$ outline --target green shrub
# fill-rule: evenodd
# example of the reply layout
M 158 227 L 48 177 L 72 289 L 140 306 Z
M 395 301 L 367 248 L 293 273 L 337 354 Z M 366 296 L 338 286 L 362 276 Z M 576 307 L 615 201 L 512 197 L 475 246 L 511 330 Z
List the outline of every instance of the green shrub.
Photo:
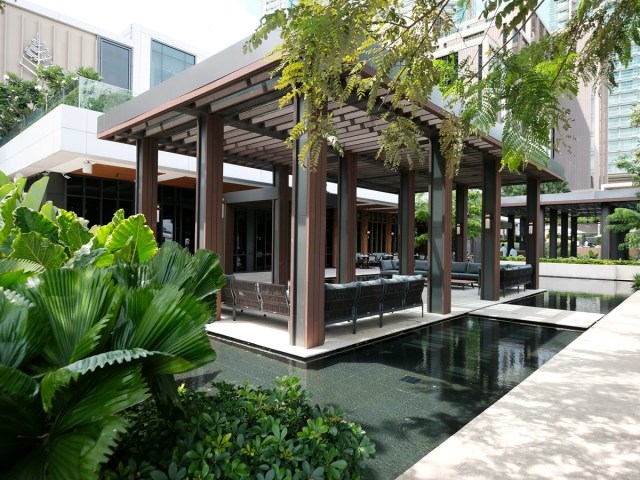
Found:
M 225 383 L 213 383 L 218 392 L 212 396 L 180 389 L 180 400 L 185 416 L 184 420 L 170 421 L 158 415 L 151 400 L 130 410 L 128 418 L 132 425 L 103 470 L 103 477 L 109 480 L 143 478 L 180 480 L 186 478 L 211 479 L 234 479 L 247 478 L 264 480 L 277 479 L 363 479 L 366 467 L 365 460 L 375 456 L 375 448 L 359 425 L 346 421 L 340 410 L 332 407 L 320 408 L 309 403 L 307 394 L 302 390 L 298 378 L 278 378 L 274 389 L 247 386 L 238 387 Z
M 557 263 L 578 264 L 601 265 L 623 265 L 640 266 L 640 262 L 635 261 L 631 260 L 616 260 L 604 259 L 582 258 L 568 257 L 570 258 L 540 258 L 540 262 L 545 263 Z
M 632 288 L 635 292 L 636 291 L 640 290 L 640 273 L 636 274 L 634 274 L 632 282 Z

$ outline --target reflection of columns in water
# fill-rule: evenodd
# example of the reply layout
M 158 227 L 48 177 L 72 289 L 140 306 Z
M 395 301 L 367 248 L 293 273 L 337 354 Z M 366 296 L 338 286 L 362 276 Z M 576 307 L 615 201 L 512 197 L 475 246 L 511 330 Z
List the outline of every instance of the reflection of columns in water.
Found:
M 481 321 L 480 340 L 480 349 L 481 353 L 480 370 L 480 379 L 483 390 L 487 390 L 492 389 L 496 386 L 498 378 L 498 357 L 499 351 L 498 347 L 499 339 L 499 326 L 498 322 L 487 320 Z
M 564 310 L 568 310 L 567 306 L 568 302 L 568 294 L 559 294 L 559 309 Z
M 569 294 L 569 310 L 574 311 L 576 311 L 577 303 L 577 295 L 575 295 Z
M 553 293 L 553 294 L 548 291 L 543 294 L 547 296 L 549 300 L 548 303 L 549 308 L 554 309 L 558 308 L 557 307 L 557 294 Z

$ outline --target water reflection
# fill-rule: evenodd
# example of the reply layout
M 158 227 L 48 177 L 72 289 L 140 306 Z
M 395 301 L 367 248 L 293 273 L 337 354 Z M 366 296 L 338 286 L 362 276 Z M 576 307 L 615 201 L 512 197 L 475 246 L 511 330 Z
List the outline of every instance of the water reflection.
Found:
M 579 311 L 583 312 L 607 314 L 625 300 L 629 296 L 625 295 L 606 295 L 583 293 L 551 291 L 547 291 L 542 293 L 510 302 L 512 304 L 537 307 L 542 308 L 549 308 L 570 311 Z
M 304 386 L 313 396 L 313 400 L 321 405 L 340 404 L 349 418 L 362 424 L 377 446 L 378 457 L 370 463 L 369 479 L 390 479 L 396 477 L 527 377 L 578 336 L 576 332 L 469 317 L 464 317 L 422 329 L 411 334 L 302 366 L 224 343 L 213 342 L 219 357 L 213 364 L 196 372 L 189 382 L 194 388 L 206 387 L 212 378 L 238 383 L 245 381 L 271 387 L 276 376 L 293 375 L 300 377 Z

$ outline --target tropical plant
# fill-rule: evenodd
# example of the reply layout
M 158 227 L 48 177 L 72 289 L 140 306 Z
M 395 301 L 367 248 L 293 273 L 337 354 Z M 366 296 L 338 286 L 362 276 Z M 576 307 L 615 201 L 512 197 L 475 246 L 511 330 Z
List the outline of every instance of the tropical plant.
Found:
M 640 289 L 640 273 L 636 274 L 634 274 L 632 284 L 632 289 L 635 291 L 639 291 Z
M 103 475 L 107 480 L 144 478 L 163 479 L 192 478 L 233 480 L 249 478 L 262 479 L 364 479 L 367 458 L 375 457 L 375 448 L 359 425 L 347 422 L 339 408 L 311 406 L 298 378 L 278 378 L 274 389 L 245 385 L 238 387 L 222 382 L 213 384 L 216 392 L 211 396 L 181 388 L 180 401 L 186 415 L 185 421 L 175 421 L 157 415 L 153 402 L 148 401 L 132 410 L 128 416 L 132 422 L 132 426 L 108 463 L 103 469 Z
M 165 243 L 159 253 L 152 233 L 139 214 L 126 219 L 120 210 L 109 224 L 89 231 L 84 220 L 49 203 L 40 208 L 46 180 L 36 182 L 28 192 L 24 192 L 25 181 L 21 178 L 14 183 L 0 175 L 0 219 L 0 247 L 4 258 L 0 259 L 0 439 L 0 460 L 3 464 L 1 479 L 74 479 L 97 478 L 99 464 L 106 460 L 128 424 L 118 413 L 152 396 L 159 410 L 170 414 L 178 403 L 173 374 L 185 372 L 213 361 L 215 357 L 203 325 L 212 318 L 216 302 L 216 294 L 225 280 L 216 253 L 202 250 L 193 255 L 173 242 Z
M 560 103 L 562 98 L 575 96 L 579 82 L 607 82 L 615 86 L 614 62 L 619 61 L 626 65 L 632 59 L 632 45 L 640 43 L 640 9 L 636 0 L 584 0 L 564 29 L 517 49 L 507 48 L 526 26 L 541 2 L 526 0 L 492 0 L 484 3 L 482 15 L 487 22 L 486 32 L 494 25 L 505 35 L 505 40 L 488 52 L 481 71 L 471 62 L 454 62 L 447 58 L 437 60 L 438 40 L 455 29 L 455 17 L 470 6 L 470 0 L 417 0 L 410 2 L 399 0 L 299 0 L 289 7 L 264 16 L 259 27 L 246 45 L 247 49 L 255 48 L 277 29 L 283 42 L 275 51 L 281 56 L 278 87 L 284 91 L 280 105 L 286 105 L 294 99 L 304 97 L 304 114 L 289 135 L 288 142 L 308 136 L 297 160 L 313 170 L 318 161 L 322 143 L 327 142 L 340 153 L 342 148 L 328 104 L 360 104 L 371 114 L 386 119 L 388 125 L 381 133 L 379 154 L 390 168 L 396 168 L 406 150 L 409 164 L 423 161 L 417 137 L 425 132 L 406 107 L 428 110 L 428 102 L 437 87 L 443 93 L 447 107 L 456 106 L 457 116 L 446 116 L 438 130 L 449 176 L 456 173 L 462 153 L 462 144 L 469 134 L 484 134 L 501 118 L 504 123 L 502 141 L 503 167 L 515 171 L 532 159 L 544 164 L 550 147 L 549 131 L 553 128 L 566 128 L 569 124 L 568 112 Z

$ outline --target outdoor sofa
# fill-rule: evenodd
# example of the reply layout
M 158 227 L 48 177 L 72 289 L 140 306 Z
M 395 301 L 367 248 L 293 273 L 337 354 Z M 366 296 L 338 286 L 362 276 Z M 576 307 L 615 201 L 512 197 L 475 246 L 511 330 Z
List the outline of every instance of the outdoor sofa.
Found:
M 516 287 L 518 292 L 521 285 L 526 292 L 526 286 L 530 284 L 533 271 L 533 267 L 529 264 L 524 265 L 502 265 L 500 268 L 500 289 L 502 290 L 503 296 L 506 296 L 506 289 Z
M 480 281 L 481 263 L 465 262 L 458 262 L 454 261 L 451 265 L 451 276 L 452 280 L 470 280 L 475 281 L 478 285 Z
M 424 282 L 423 275 L 404 276 L 396 275 L 389 279 L 383 278 L 367 281 L 353 282 L 346 284 L 335 284 L 325 283 L 325 326 L 346 321 L 352 321 L 352 333 L 356 333 L 356 323 L 359 318 L 375 316 L 379 316 L 379 326 L 383 327 L 383 314 L 420 306 L 422 310 L 422 316 L 424 316 L 424 307 L 422 297 Z
M 380 276 L 389 278 L 395 275 L 399 274 L 399 260 L 386 260 L 382 259 L 384 260 L 380 260 Z M 424 277 L 428 277 L 428 264 L 427 260 L 415 260 L 414 269 L 414 274 L 418 274 Z
M 231 275 L 225 274 L 225 284 L 222 289 L 222 303 L 232 308 L 233 312 L 233 320 L 236 321 L 236 311 L 253 310 L 260 311 L 264 313 L 274 313 L 289 316 L 290 306 L 287 286 L 262 282 L 256 282 L 238 279 Z

